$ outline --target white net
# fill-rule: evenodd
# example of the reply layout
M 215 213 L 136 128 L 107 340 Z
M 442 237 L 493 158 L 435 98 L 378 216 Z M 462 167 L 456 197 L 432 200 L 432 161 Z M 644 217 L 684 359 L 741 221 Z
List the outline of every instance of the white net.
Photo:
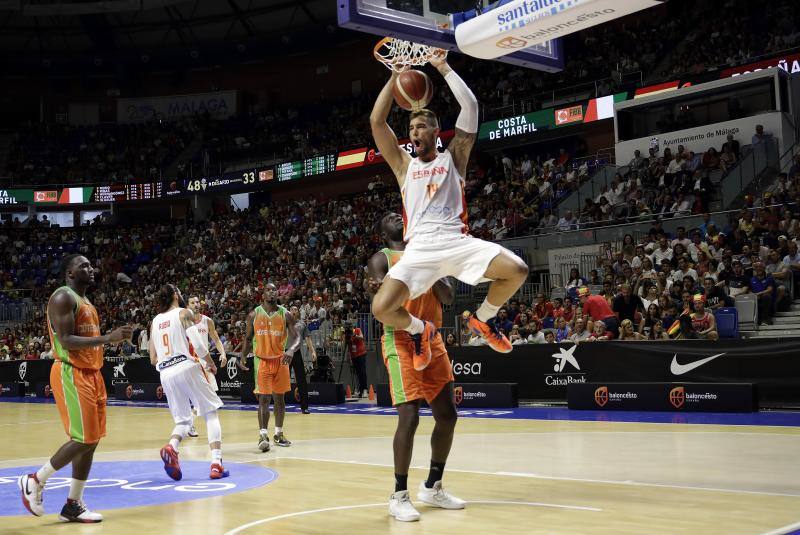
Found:
M 410 67 L 417 66 L 421 66 L 427 64 L 431 58 L 438 56 L 445 57 L 448 51 L 435 47 L 411 42 L 390 37 L 385 37 L 374 47 L 374 54 L 377 60 L 384 64 L 389 69 L 395 71 L 400 72 Z

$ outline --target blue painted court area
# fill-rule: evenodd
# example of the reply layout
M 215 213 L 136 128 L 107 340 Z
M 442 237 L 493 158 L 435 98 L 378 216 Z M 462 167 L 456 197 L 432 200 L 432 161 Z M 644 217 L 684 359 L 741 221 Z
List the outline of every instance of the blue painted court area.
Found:
M 689 424 L 800 427 L 800 411 L 765 411 L 750 413 L 695 413 L 628 411 L 580 411 L 570 410 L 564 407 L 521 407 L 510 409 L 472 409 L 458 408 L 459 417 L 536 420 L 639 423 L 662 423 Z M 391 407 L 379 407 L 371 403 L 347 403 L 342 405 L 318 406 L 310 406 L 310 412 L 317 414 L 351 414 L 396 415 L 396 410 Z M 108 406 L 121 406 L 161 408 L 167 409 L 167 403 L 151 402 L 134 402 L 109 399 Z M 226 401 L 223 410 L 257 411 L 257 405 Z M 27 398 L 0 398 L 0 402 L 35 403 L 54 403 L 51 399 Z M 287 413 L 300 413 L 300 407 L 296 405 L 287 405 Z M 431 416 L 431 411 L 424 407 L 419 413 L 424 416 Z
M 209 463 L 200 461 L 181 462 L 183 477 L 181 481 L 174 481 L 165 474 L 162 463 L 157 461 L 141 461 L 133 462 L 94 462 L 85 490 L 85 500 L 96 510 L 104 510 L 163 504 L 207 498 L 245 491 L 265 485 L 275 480 L 279 474 L 273 470 L 253 464 L 226 463 L 225 467 L 230 473 L 230 477 L 219 480 L 209 480 Z M 18 476 L 38 470 L 38 465 L 0 469 L 0 503 L 4 504 L 0 509 L 0 516 L 29 515 L 21 502 L 17 482 Z M 71 478 L 71 468 L 69 464 L 49 479 L 44 492 L 45 513 L 52 514 L 59 513 L 67 497 Z

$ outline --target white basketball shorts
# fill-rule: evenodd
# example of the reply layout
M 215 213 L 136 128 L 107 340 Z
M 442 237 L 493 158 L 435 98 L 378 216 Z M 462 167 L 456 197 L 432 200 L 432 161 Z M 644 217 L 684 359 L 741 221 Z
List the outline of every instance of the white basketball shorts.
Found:
M 213 389 L 216 393 L 219 389 L 218 386 L 217 381 L 214 374 L 209 370 L 209 366 L 203 358 L 200 362 Z
M 209 374 L 204 371 L 201 365 L 198 363 L 191 366 L 183 367 L 175 372 L 161 375 L 161 381 L 164 392 L 167 398 L 169 408 L 175 423 L 187 422 L 193 420 L 192 405 L 197 410 L 198 415 L 202 416 L 223 406 L 222 401 L 213 389 L 208 379 Z
M 491 261 L 505 250 L 500 244 L 482 240 L 465 234 L 456 234 L 446 233 L 429 237 L 424 235 L 413 238 L 407 246 L 399 262 L 391 267 L 387 275 L 406 284 L 410 292 L 410 299 L 415 299 L 427 291 L 442 277 L 453 277 L 467 284 L 474 285 L 491 280 L 483 277 Z

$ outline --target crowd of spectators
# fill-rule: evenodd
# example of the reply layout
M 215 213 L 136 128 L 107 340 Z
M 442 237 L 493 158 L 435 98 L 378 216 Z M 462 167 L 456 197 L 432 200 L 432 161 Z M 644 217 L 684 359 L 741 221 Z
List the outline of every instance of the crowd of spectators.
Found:
M 652 228 L 637 240 L 629 233 L 615 251 L 609 243 L 600 247 L 597 268 L 584 276 L 573 268 L 563 289 L 563 297 L 551 298 L 540 292 L 532 304 L 514 300 L 496 317 L 497 326 L 516 344 L 570 341 L 619 340 L 718 339 L 715 314 L 720 308 L 733 307 L 740 295 L 752 295 L 757 307 L 757 323 L 762 326 L 772 324 L 775 313 L 788 311 L 794 299 L 800 297 L 800 219 L 800 157 L 796 157 L 791 176 L 782 173 L 776 184 L 763 193 L 762 198 L 727 220 L 718 221 L 707 212 L 698 228 L 677 227 L 675 234 L 667 232 L 660 220 L 655 220 Z M 461 344 L 482 344 L 481 340 L 464 331 L 461 335 Z
M 9 153 L 6 173 L 18 183 L 53 184 L 71 184 L 153 179 L 160 179 L 162 171 L 176 158 L 197 133 L 197 123 L 191 119 L 184 119 L 170 123 L 153 122 L 130 124 L 105 124 L 93 126 L 74 126 L 62 124 L 31 124 L 17 130 Z

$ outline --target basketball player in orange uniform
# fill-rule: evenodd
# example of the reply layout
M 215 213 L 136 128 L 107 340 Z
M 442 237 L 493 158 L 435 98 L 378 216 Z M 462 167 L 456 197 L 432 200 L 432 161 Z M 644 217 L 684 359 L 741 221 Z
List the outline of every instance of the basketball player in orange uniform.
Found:
M 35 516 L 42 516 L 44 512 L 42 493 L 47 479 L 67 464 L 72 463 L 72 478 L 68 498 L 58 518 L 66 522 L 97 523 L 102 521 L 102 515 L 89 510 L 83 502 L 83 491 L 91 468 L 94 452 L 100 440 L 106 433 L 106 390 L 101 373 L 104 345 L 132 339 L 132 328 L 128 325 L 101 336 L 97 311 L 86 296 L 87 289 L 94 281 L 94 271 L 88 259 L 82 255 L 70 254 L 62 260 L 62 272 L 65 277 L 65 285 L 54 291 L 47 305 L 47 319 L 54 360 L 50 376 L 50 385 L 65 430 L 70 440 L 61 447 L 50 460 L 36 472 L 20 477 L 18 481 L 24 506 Z
M 258 446 L 263 453 L 270 450 L 268 430 L 270 396 L 273 400 L 275 415 L 275 433 L 273 439 L 276 446 L 288 447 L 292 443 L 284 436 L 283 427 L 285 412 L 285 402 L 284 395 L 291 387 L 289 366 L 295 353 L 300 348 L 301 339 L 294 326 L 297 321 L 289 311 L 277 302 L 278 295 L 276 286 L 269 282 L 265 287 L 263 295 L 263 303 L 249 314 L 246 321 L 246 332 L 242 351 L 241 368 L 248 371 L 244 361 L 252 350 L 254 357 L 255 392 L 259 403 L 258 416 L 260 431 Z M 293 343 L 287 348 L 287 340 L 291 337 Z
M 520 258 L 498 244 L 477 239 L 468 234 L 466 198 L 464 192 L 464 179 L 471 150 L 476 140 L 478 125 L 478 103 L 473 93 L 447 63 L 443 50 L 429 62 L 441 73 L 461 108 L 455 127 L 456 132 L 446 151 L 439 153 L 436 143 L 439 132 L 439 121 L 433 111 L 422 109 L 410 113 L 409 137 L 416 150 L 415 159 L 398 146 L 398 140 L 386 121 L 393 104 L 392 90 L 399 74 L 394 72 L 378 97 L 370 117 L 372 133 L 378 148 L 395 175 L 402 193 L 404 230 L 403 239 L 408 245 L 401 262 L 392 266 L 372 303 L 373 315 L 386 326 L 407 332 L 415 339 L 415 357 L 422 365 L 431 358 L 430 344 L 437 330 L 432 324 L 409 313 L 403 304 L 422 295 L 443 277 L 452 276 L 472 286 L 484 281 L 491 281 L 486 299 L 468 321 L 471 330 L 485 339 L 490 347 L 504 354 L 513 350 L 509 340 L 489 321 L 525 281 L 528 275 L 528 267 Z
M 457 418 L 454 396 L 452 367 L 439 331 L 442 323 L 442 303 L 448 304 L 453 302 L 453 289 L 447 278 L 436 281 L 432 288 L 404 305 L 409 313 L 434 325 L 437 329 L 431 344 L 432 356 L 429 364 L 422 369 L 416 369 L 414 359 L 414 341 L 408 332 L 385 326 L 382 341 L 383 356 L 390 380 L 390 390 L 399 418 L 393 444 L 395 476 L 395 491 L 390 498 L 389 511 L 394 518 L 403 521 L 416 521 L 421 517 L 411 502 L 407 488 L 408 469 L 410 465 L 415 432 L 419 421 L 420 400 L 425 399 L 432 409 L 435 425 L 431 438 L 432 454 L 428 479 L 420 484 L 417 496 L 424 503 L 447 509 L 463 509 L 465 502 L 447 493 L 442 487 L 443 470 L 451 447 Z M 380 223 L 380 233 L 387 247 L 372 256 L 367 265 L 372 284 L 380 283 L 393 266 L 403 257 L 406 246 L 403 240 L 403 219 L 397 214 L 391 213 L 384 216 Z

